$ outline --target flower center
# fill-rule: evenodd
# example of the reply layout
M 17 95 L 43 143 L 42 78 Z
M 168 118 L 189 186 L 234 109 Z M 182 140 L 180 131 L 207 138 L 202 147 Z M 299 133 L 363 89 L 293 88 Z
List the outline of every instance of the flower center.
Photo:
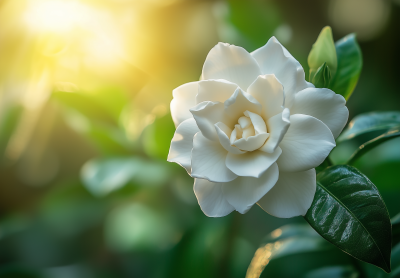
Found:
M 243 116 L 238 119 L 238 124 L 236 124 L 230 136 L 230 143 L 240 149 L 247 151 L 252 151 L 257 149 L 261 147 L 265 142 L 269 135 L 267 132 L 267 128 L 265 122 L 262 117 L 257 114 L 253 113 L 249 111 L 245 111 Z

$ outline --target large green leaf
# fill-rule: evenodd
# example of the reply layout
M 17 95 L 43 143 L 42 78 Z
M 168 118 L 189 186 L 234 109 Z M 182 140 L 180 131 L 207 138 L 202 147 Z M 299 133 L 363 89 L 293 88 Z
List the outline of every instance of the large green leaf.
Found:
M 346 100 L 350 97 L 358 81 L 361 72 L 362 66 L 362 54 L 359 46 L 357 42 L 354 34 L 350 34 L 335 43 L 337 58 L 338 62 L 336 74 L 333 76 L 334 78 L 331 84 L 331 89 L 338 94 L 342 95 Z
M 391 129 L 387 132 L 367 142 L 359 147 L 352 155 L 346 164 L 348 164 L 353 165 L 355 161 L 370 150 L 379 145 L 387 141 L 395 138 L 400 136 L 400 126 L 398 126 Z
M 375 137 L 380 135 L 384 133 L 390 129 L 396 126 L 400 125 L 400 112 L 396 111 L 391 111 L 387 112 L 376 112 L 361 114 L 357 116 L 349 123 L 348 127 L 341 135 L 336 142 L 340 142 L 354 138 L 363 134 L 374 133 Z
M 345 252 L 358 259 L 375 265 L 381 268 L 387 272 L 391 271 L 390 265 L 391 243 L 391 225 L 389 215 L 384 202 L 375 185 L 365 176 L 355 168 L 347 165 L 339 165 L 328 168 L 317 175 L 317 190 L 312 204 L 305 217 L 311 226 L 324 238 Z

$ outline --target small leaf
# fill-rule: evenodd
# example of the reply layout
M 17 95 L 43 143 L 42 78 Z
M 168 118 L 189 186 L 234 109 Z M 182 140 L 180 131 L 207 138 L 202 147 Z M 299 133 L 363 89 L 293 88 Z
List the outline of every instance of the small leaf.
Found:
M 352 155 L 346 164 L 353 165 L 356 161 L 359 158 L 370 150 L 379 145 L 387 141 L 395 138 L 400 136 L 400 126 L 398 126 L 391 129 L 387 132 L 367 142 L 359 147 Z
M 328 88 L 330 83 L 331 77 L 330 69 L 329 68 L 325 62 L 321 67 L 319 67 L 312 79 L 311 81 L 315 86 L 317 88 Z
M 390 265 L 391 243 L 391 225 L 388 212 L 383 200 L 374 184 L 365 176 L 353 167 L 345 165 L 339 165 L 328 168 L 317 175 L 317 188 L 313 203 L 305 216 L 308 223 L 324 238 L 345 252 L 358 259 L 380 267 L 387 272 L 391 271 Z
M 400 213 L 393 217 L 391 221 L 392 223 L 392 245 L 394 246 L 399 243 L 400 243 Z
M 359 46 L 356 40 L 356 36 L 354 34 L 350 34 L 335 43 L 338 62 L 336 75 L 334 77 L 331 84 L 331 88 L 334 92 L 343 96 L 347 100 L 351 95 L 358 81 L 361 71 L 363 62 L 362 61 L 362 54 Z
M 400 112 L 396 111 L 391 111 L 387 112 L 376 112 L 361 114 L 355 117 L 349 124 L 347 129 L 340 136 L 337 141 L 338 143 L 343 141 L 348 140 L 363 134 L 372 133 L 378 133 L 377 137 L 378 136 L 386 132 L 390 129 L 396 126 L 400 125 Z
M 313 45 L 308 57 L 308 64 L 310 68 L 310 75 L 309 80 L 312 80 L 319 67 L 325 63 L 328 65 L 331 72 L 332 77 L 334 77 L 336 73 L 338 63 L 337 62 L 337 58 L 335 46 L 333 39 L 332 32 L 331 28 L 328 26 L 323 28 L 316 41 Z

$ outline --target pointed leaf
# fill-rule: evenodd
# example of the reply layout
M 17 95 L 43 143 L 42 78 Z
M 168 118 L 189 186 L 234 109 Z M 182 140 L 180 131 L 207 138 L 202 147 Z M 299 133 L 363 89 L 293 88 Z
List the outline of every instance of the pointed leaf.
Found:
M 362 61 L 362 55 L 361 50 L 356 40 L 355 34 L 350 34 L 335 43 L 338 62 L 337 66 L 337 70 L 333 80 L 331 84 L 331 88 L 334 92 L 343 96 L 347 100 L 351 95 L 358 81 L 361 71 L 363 62 Z
M 387 112 L 376 112 L 361 114 L 355 117 L 349 124 L 347 129 L 340 136 L 337 141 L 338 143 L 343 141 L 348 140 L 361 135 L 373 132 L 380 135 L 386 132 L 390 129 L 396 126 L 400 125 L 400 112 L 396 111 L 391 111 Z
M 391 129 L 387 132 L 367 142 L 359 147 L 352 155 L 346 164 L 353 165 L 356 161 L 359 158 L 370 150 L 379 145 L 387 141 L 395 138 L 400 136 L 400 126 L 398 126 Z
M 365 176 L 355 168 L 347 165 L 339 165 L 328 168 L 317 175 L 317 188 L 314 200 L 305 217 L 311 226 L 324 238 L 345 252 L 358 259 L 375 265 L 381 268 L 387 272 L 391 271 L 390 266 L 391 244 L 391 225 L 389 215 L 383 200 L 374 184 Z
M 328 26 L 323 28 L 316 41 L 313 45 L 308 57 L 308 64 L 310 68 L 310 75 L 309 80 L 313 80 L 312 79 L 319 67 L 325 63 L 329 66 L 332 76 L 336 76 L 335 75 L 337 68 L 337 58 L 335 46 L 333 39 L 332 32 L 331 28 Z

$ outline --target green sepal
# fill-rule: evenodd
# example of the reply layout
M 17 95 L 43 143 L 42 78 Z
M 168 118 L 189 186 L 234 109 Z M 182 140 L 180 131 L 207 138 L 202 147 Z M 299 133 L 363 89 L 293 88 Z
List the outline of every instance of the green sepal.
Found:
M 315 75 L 310 78 L 311 82 L 315 85 L 316 88 L 329 88 L 329 86 L 331 78 L 331 73 L 329 67 L 325 62 L 322 66 L 318 68 L 318 69 L 315 73 Z

